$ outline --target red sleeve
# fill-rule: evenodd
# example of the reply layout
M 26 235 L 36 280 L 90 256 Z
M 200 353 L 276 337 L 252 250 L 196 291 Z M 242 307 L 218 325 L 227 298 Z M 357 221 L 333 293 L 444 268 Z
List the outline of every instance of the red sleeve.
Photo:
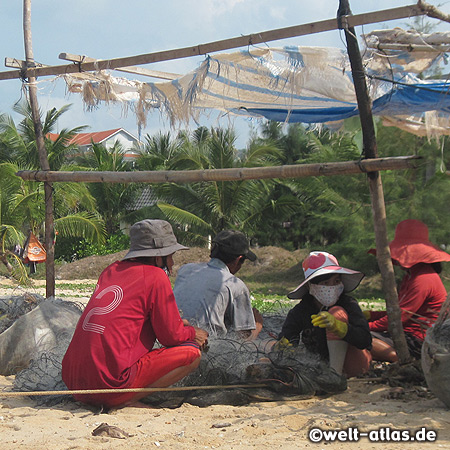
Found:
M 189 340 L 194 340 L 195 336 L 195 329 L 191 326 L 185 326 L 182 322 L 169 279 L 162 270 L 158 274 L 158 282 L 154 283 L 153 288 L 150 293 L 151 297 L 151 305 L 150 317 L 153 329 L 158 340 L 163 346 L 169 347 L 178 345 Z
M 409 321 L 413 313 L 417 312 L 424 302 L 427 296 L 427 289 L 425 285 L 421 284 L 417 277 L 410 277 L 406 274 L 402 281 L 399 291 L 399 303 L 401 310 L 401 321 L 404 326 Z M 371 322 L 369 322 L 370 331 L 386 331 L 388 328 L 388 319 L 385 311 L 379 312 L 371 311 Z

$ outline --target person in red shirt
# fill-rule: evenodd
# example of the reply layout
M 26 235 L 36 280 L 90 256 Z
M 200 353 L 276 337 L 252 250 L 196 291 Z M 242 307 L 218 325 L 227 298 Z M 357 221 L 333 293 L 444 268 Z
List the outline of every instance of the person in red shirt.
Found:
M 62 378 L 69 390 L 137 388 L 170 386 L 196 369 L 200 362 L 201 350 L 207 342 L 208 333 L 203 329 L 191 326 L 181 319 L 168 275 L 173 267 L 173 252 L 187 248 L 178 243 L 170 224 L 163 220 L 147 219 L 136 223 L 130 228 L 130 250 L 121 261 L 116 261 L 105 269 L 100 276 L 96 287 L 78 323 L 62 362 Z M 114 393 L 77 394 L 73 397 L 79 401 L 108 408 L 125 406 L 137 401 L 149 393 Z M 162 345 L 154 348 L 156 339 Z
M 450 261 L 450 255 L 430 242 L 428 228 L 424 223 L 418 220 L 408 219 L 399 223 L 396 228 L 394 240 L 390 244 L 390 250 L 393 264 L 399 266 L 405 273 L 400 284 L 398 294 L 402 325 L 411 356 L 418 359 L 421 357 L 421 349 L 427 329 L 435 322 L 447 295 L 446 290 L 439 275 L 442 269 L 441 262 Z M 396 362 L 398 359 L 393 342 L 388 332 L 388 319 L 386 311 L 363 311 L 369 322 L 369 326 L 372 333 L 372 355 L 374 360 Z M 375 253 L 373 248 L 370 253 Z

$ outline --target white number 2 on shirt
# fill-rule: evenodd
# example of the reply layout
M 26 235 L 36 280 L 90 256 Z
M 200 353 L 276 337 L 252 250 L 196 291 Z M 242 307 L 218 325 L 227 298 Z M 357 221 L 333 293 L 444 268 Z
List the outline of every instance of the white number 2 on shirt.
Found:
M 119 306 L 123 298 L 123 292 L 122 288 L 116 285 L 112 285 L 102 290 L 95 298 L 101 299 L 105 295 L 111 292 L 114 294 L 114 298 L 107 306 L 101 307 L 95 307 L 90 310 L 86 315 L 82 326 L 83 330 L 103 334 L 105 327 L 101 325 L 92 322 L 93 316 L 109 314 L 110 313 Z

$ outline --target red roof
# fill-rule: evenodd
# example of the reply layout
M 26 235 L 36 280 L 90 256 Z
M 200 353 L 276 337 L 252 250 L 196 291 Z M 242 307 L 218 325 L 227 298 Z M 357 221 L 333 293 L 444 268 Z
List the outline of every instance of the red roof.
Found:
M 67 144 L 74 144 L 80 146 L 87 145 L 91 144 L 92 141 L 97 144 L 102 142 L 109 138 L 122 129 L 120 128 L 116 129 L 98 132 L 86 133 L 80 133 L 75 135 Z M 55 141 L 59 136 L 59 134 L 49 133 L 48 132 L 47 136 L 50 140 Z

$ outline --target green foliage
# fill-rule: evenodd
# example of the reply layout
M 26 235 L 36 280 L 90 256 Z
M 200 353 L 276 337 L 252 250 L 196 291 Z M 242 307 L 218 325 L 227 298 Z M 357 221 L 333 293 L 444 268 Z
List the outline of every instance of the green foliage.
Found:
M 96 208 L 99 215 L 104 219 L 106 234 L 114 234 L 120 230 L 120 223 L 126 214 L 127 208 L 135 197 L 135 195 L 138 190 L 138 185 L 131 183 L 111 183 L 104 182 L 100 183 L 89 183 L 87 187 L 91 195 L 96 201 Z M 89 152 L 75 158 L 78 169 L 103 171 L 128 171 L 132 169 L 131 165 L 125 160 L 123 148 L 117 141 L 112 148 L 106 148 L 102 145 L 93 143 Z
M 70 262 L 86 257 L 96 255 L 107 255 L 129 249 L 129 237 L 120 232 L 110 236 L 101 244 L 93 244 L 92 241 L 88 241 L 85 239 L 75 240 L 67 238 L 58 238 L 55 245 L 55 260 Z
M 379 273 L 375 258 L 366 252 L 375 245 L 371 200 L 367 175 L 362 173 L 357 175 L 326 176 L 290 179 L 245 180 L 155 184 L 151 186 L 160 202 L 133 212 L 130 207 L 144 186 L 134 183 L 54 183 L 55 228 L 59 232 L 55 249 L 57 259 L 69 261 L 91 255 L 114 253 L 128 248 L 128 238 L 119 231 L 122 223 L 130 224 L 145 218 L 164 218 L 170 221 L 179 240 L 185 244 L 205 246 L 209 236 L 225 228 L 239 229 L 250 237 L 253 245 L 282 247 L 286 249 L 326 250 L 336 255 L 342 265 L 361 270 L 368 275 Z M 169 133 L 146 136 L 141 156 L 136 163 L 138 170 L 199 170 L 273 166 L 285 164 L 304 164 L 355 161 L 361 158 L 360 131 L 357 119 L 347 120 L 343 130 L 339 133 L 305 127 L 299 124 L 286 125 L 265 121 L 259 133 L 255 133 L 245 149 L 236 149 L 236 136 L 233 129 L 200 127 L 191 134 L 182 130 L 175 138 Z M 439 143 L 421 138 L 392 127 L 386 127 L 376 121 L 378 152 L 380 157 L 414 155 L 422 156 L 418 169 L 381 172 L 386 206 L 388 237 L 393 239 L 396 223 L 411 217 L 424 221 L 429 227 L 431 240 L 440 246 L 448 246 L 450 216 L 449 137 L 444 137 Z M 4 257 L 15 243 L 22 243 L 29 230 L 42 237 L 45 214 L 43 183 L 24 181 L 15 175 L 18 170 L 40 168 L 29 105 L 20 103 L 15 109 L 25 118 L 16 126 L 11 117 L 0 115 L 0 232 L 1 244 L 0 257 Z M 92 151 L 73 159 L 73 149 L 68 143 L 80 127 L 60 132 L 57 140 L 45 139 L 51 169 L 114 171 L 134 170 L 124 159 L 123 150 L 118 143 L 111 150 L 93 143 Z M 59 118 L 69 107 L 64 107 L 59 110 L 53 109 L 44 116 L 44 134 L 51 133 Z M 449 273 L 444 265 L 443 282 Z M 8 254 L 7 259 L 14 263 L 12 255 Z
M 273 245 L 291 249 L 304 248 L 312 250 L 327 250 L 336 255 L 341 264 L 359 269 L 370 275 L 378 272 L 376 259 L 366 252 L 375 245 L 371 200 L 366 174 L 356 175 L 312 177 L 281 181 L 277 192 L 289 192 L 297 197 L 300 207 L 287 218 L 266 216 L 265 226 L 260 228 L 255 235 L 255 241 L 262 245 Z M 414 218 L 424 221 L 429 227 L 431 239 L 439 245 L 448 245 L 448 224 L 450 220 L 450 209 L 446 205 L 450 204 L 450 178 L 444 173 L 450 165 L 448 147 L 450 142 L 446 136 L 439 144 L 393 128 L 388 128 L 377 124 L 378 149 L 380 157 L 416 154 L 423 158 L 419 169 L 381 172 L 387 212 L 387 224 L 390 240 L 394 237 L 395 226 L 403 219 Z M 320 163 L 359 160 L 360 152 L 354 139 L 358 129 L 353 125 L 347 127 L 351 132 L 335 133 L 307 130 L 295 125 L 289 126 L 287 135 L 282 134 L 280 126 L 263 127 L 262 136 L 269 135 L 272 144 L 276 139 L 280 146 L 286 145 L 288 135 L 303 132 L 301 151 L 287 150 L 290 155 L 298 155 L 293 163 Z M 264 142 L 263 138 L 257 138 L 259 143 Z M 293 127 L 297 132 L 290 131 Z
M 277 180 L 237 180 L 226 182 L 199 182 L 187 184 L 166 183 L 152 187 L 161 200 L 158 204 L 166 219 L 172 222 L 178 230 L 178 234 L 183 236 L 183 242 L 191 244 L 206 243 L 206 237 L 226 228 L 238 229 L 248 234 L 252 233 L 258 228 L 258 224 L 269 214 L 280 215 L 287 211 L 292 211 L 298 203 L 294 197 L 281 196 L 275 199 L 273 195 Z M 171 149 L 172 159 L 164 159 L 165 170 L 192 170 L 221 169 L 245 167 L 255 167 L 280 164 L 282 153 L 279 149 L 269 143 L 251 143 L 245 151 L 239 152 L 235 146 L 236 135 L 232 130 L 198 128 L 191 137 L 185 133 L 178 136 L 176 145 L 168 142 L 163 135 L 159 139 L 164 138 L 164 144 L 156 145 L 154 140 L 146 139 L 161 153 L 161 149 Z M 138 165 L 142 165 L 139 158 Z

